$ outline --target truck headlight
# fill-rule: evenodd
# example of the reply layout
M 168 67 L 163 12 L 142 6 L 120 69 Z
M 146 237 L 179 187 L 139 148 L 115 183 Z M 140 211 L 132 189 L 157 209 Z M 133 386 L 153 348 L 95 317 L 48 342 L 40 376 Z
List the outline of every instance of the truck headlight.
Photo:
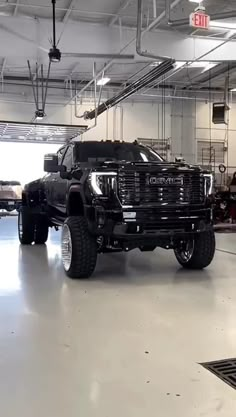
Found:
M 204 174 L 204 184 L 205 196 L 207 197 L 211 195 L 212 195 L 213 191 L 213 175 L 211 174 Z
M 109 196 L 110 192 L 116 188 L 116 183 L 117 173 L 115 172 L 92 172 L 90 175 L 90 182 L 92 189 L 96 195 L 105 196 Z

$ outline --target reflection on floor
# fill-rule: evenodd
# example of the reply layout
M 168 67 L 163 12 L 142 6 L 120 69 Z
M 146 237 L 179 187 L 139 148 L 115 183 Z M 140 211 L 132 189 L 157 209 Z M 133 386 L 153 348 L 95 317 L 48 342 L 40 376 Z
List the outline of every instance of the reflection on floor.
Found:
M 234 357 L 236 350 L 236 255 L 217 251 L 215 260 L 210 268 L 201 272 L 187 272 L 180 269 L 172 253 L 160 250 L 150 254 L 137 251 L 126 254 L 100 256 L 95 275 L 88 281 L 71 281 L 64 276 L 60 259 L 60 233 L 52 232 L 47 246 L 20 247 L 18 243 L 16 233 L 16 219 L 0 219 L 0 394 L 1 416 L 6 417 L 158 417 L 184 417 L 207 416 L 235 417 L 236 402 L 234 390 L 199 365 L 199 363 Z M 218 240 L 219 249 L 236 253 L 236 235 L 219 235 Z

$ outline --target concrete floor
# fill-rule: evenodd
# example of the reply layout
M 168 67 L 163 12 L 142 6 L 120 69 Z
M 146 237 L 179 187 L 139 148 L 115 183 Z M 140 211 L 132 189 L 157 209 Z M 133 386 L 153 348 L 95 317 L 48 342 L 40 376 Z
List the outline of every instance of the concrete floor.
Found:
M 64 276 L 60 259 L 60 233 L 52 232 L 47 247 L 20 247 L 16 235 L 16 219 L 0 219 L 0 414 L 4 417 L 182 417 L 208 416 L 236 417 L 236 396 L 234 390 L 200 366 L 200 362 L 236 357 L 236 255 L 218 251 L 215 260 L 210 269 L 200 272 L 187 272 L 180 269 L 172 253 L 160 249 L 151 254 L 135 251 L 128 254 L 101 255 L 95 275 L 88 281 L 71 281 Z M 236 253 L 236 235 L 218 235 L 218 249 Z

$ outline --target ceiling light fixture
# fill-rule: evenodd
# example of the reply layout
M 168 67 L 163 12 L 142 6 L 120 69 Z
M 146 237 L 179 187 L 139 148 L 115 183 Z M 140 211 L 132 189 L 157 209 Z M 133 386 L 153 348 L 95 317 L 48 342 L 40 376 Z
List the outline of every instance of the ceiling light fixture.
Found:
M 156 67 L 161 64 L 161 61 L 155 61 L 151 63 L 150 66 L 152 67 Z
M 35 119 L 38 120 L 43 120 L 43 119 L 46 115 L 44 111 L 42 110 L 36 110 L 35 113 Z
M 236 30 L 236 24 L 228 22 L 218 21 L 211 21 L 210 24 L 210 28 L 215 28 L 225 30 Z
M 56 63 L 60 62 L 61 58 L 61 53 L 59 49 L 55 47 L 51 48 L 48 55 L 49 55 L 49 57 L 50 61 L 55 63 L 56 61 Z
M 98 80 L 97 85 L 102 86 L 103 86 L 110 82 L 112 80 L 108 77 L 102 77 L 102 78 Z
M 56 0 L 52 0 L 53 18 L 53 32 L 52 47 L 49 51 L 48 55 L 49 57 L 50 62 L 58 63 L 61 59 L 61 53 L 59 49 L 57 48 L 56 37 Z

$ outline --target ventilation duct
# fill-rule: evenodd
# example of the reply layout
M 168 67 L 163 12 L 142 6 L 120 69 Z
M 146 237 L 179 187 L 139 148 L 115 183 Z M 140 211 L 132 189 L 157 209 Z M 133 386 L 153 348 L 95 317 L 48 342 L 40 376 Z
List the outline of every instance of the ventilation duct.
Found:
M 128 86 L 119 93 L 105 102 L 100 105 L 95 109 L 89 112 L 85 113 L 84 117 L 91 120 L 100 115 L 110 108 L 115 106 L 135 93 L 150 84 L 154 81 L 162 76 L 174 68 L 174 60 L 170 59 L 160 64 L 155 68 Z

